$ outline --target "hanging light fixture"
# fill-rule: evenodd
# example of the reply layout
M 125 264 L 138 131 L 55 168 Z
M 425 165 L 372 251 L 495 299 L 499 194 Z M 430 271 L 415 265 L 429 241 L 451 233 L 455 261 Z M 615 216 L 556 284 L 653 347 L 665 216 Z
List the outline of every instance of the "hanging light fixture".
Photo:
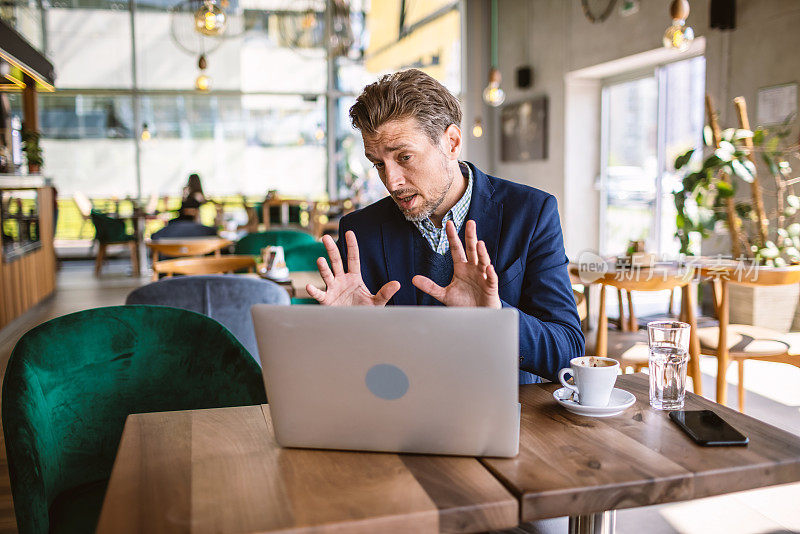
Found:
M 497 41 L 498 26 L 497 5 L 497 0 L 492 0 L 491 9 L 491 67 L 489 71 L 488 84 L 483 93 L 483 99 L 486 104 L 495 107 L 501 106 L 505 99 L 505 93 L 500 86 L 502 78 L 497 66 L 498 62 Z
M 480 117 L 477 117 L 473 123 L 472 132 L 473 137 L 478 138 L 480 138 L 483 134 L 483 130 L 482 121 Z
M 201 55 L 198 61 L 198 66 L 200 70 L 200 73 L 196 79 L 195 83 L 195 87 L 199 90 L 204 92 L 210 90 L 212 79 L 204 73 L 207 66 L 205 55 Z
M 225 12 L 220 8 L 214 0 L 204 0 L 198 9 L 194 13 L 195 30 L 203 35 L 212 36 L 216 36 L 222 34 L 226 28 L 227 18 Z
M 141 141 L 145 142 L 150 140 L 152 136 L 147 123 L 145 122 L 142 127 L 141 136 L 140 134 Z
M 694 32 L 692 28 L 684 24 L 689 14 L 690 8 L 688 0 L 673 0 L 669 10 L 673 20 L 672 23 L 667 29 L 663 38 L 663 45 L 667 48 L 671 48 L 680 51 L 684 51 L 688 49 L 694 38 Z

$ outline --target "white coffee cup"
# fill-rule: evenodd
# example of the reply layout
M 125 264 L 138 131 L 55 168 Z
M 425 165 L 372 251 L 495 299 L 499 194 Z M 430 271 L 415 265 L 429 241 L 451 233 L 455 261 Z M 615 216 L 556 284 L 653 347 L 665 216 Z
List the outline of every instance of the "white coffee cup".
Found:
M 607 407 L 619 370 L 619 361 L 610 358 L 591 356 L 575 357 L 570 362 L 570 367 L 559 370 L 559 381 L 567 388 L 574 391 L 578 397 L 578 403 L 585 406 Z M 568 373 L 573 376 L 575 385 L 567 383 L 563 376 Z

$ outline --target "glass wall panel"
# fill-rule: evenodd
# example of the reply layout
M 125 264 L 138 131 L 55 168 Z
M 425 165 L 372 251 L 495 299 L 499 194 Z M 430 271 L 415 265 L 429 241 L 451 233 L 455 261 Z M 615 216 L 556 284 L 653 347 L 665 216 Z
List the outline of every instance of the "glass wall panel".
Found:
M 177 89 L 192 90 L 199 72 L 198 61 L 201 54 L 205 55 L 207 63 L 205 72 L 212 80 L 212 89 L 240 90 L 244 92 L 287 92 L 320 93 L 326 90 L 326 61 L 321 39 L 324 18 L 322 13 L 306 15 L 298 10 L 271 11 L 255 9 L 230 8 L 226 30 L 221 38 L 203 37 L 194 30 L 193 13 L 155 9 L 151 2 L 146 2 L 136 14 L 137 62 L 139 87 L 146 89 Z M 308 39 L 304 39 L 303 27 L 294 23 L 306 16 L 310 17 L 312 27 Z
M 52 177 L 61 196 L 69 196 L 77 190 L 91 196 L 133 196 L 137 195 L 135 164 L 135 147 L 132 136 L 132 98 L 128 96 L 112 96 L 40 94 L 40 118 L 46 174 Z
M 676 255 L 680 252 L 680 242 L 675 238 L 676 226 L 676 210 L 672 192 L 682 190 L 681 174 L 674 173 L 674 164 L 676 157 L 693 148 L 697 149 L 693 159 L 699 162 L 702 158 L 702 132 L 705 119 L 704 99 L 705 95 L 705 58 L 701 56 L 687 60 L 672 63 L 664 67 L 666 109 L 664 117 L 665 123 L 665 170 L 662 180 L 661 239 L 661 248 L 665 253 Z M 695 253 L 700 253 L 699 244 Z
M 358 197 L 362 204 L 367 204 L 380 199 L 387 193 L 372 163 L 365 157 L 363 140 L 359 131 L 352 127 L 349 115 L 349 109 L 355 102 L 355 97 L 337 99 L 337 129 L 336 164 L 339 187 L 338 194 L 340 198 Z
M 608 105 L 606 188 L 605 223 L 605 237 L 602 249 L 605 254 L 624 254 L 630 240 L 650 240 L 653 235 L 654 214 L 656 203 L 656 179 L 658 172 L 657 145 L 658 113 L 658 85 L 654 75 L 641 79 L 615 84 L 606 88 L 606 97 Z M 656 243 L 647 243 L 649 250 L 656 250 Z
M 211 196 L 227 194 L 264 195 L 269 189 L 276 189 L 286 196 L 318 196 L 324 194 L 326 161 L 324 138 L 324 98 L 307 99 L 297 96 L 248 95 L 240 97 L 226 97 L 210 95 L 176 95 L 142 97 L 142 116 L 152 134 L 151 139 L 141 144 L 142 188 L 144 194 L 179 195 L 189 173 L 200 173 L 206 194 Z
M 44 51 L 44 44 L 42 26 L 42 12 L 37 2 L 22 0 L 5 0 L 0 7 L 0 17 L 13 28 L 18 32 L 32 45 L 40 51 Z
M 130 17 L 126 4 L 104 3 L 104 8 L 60 7 L 61 3 L 56 2 L 53 7 L 46 10 L 48 56 L 54 65 L 56 72 L 56 84 L 59 89 L 70 88 L 132 88 L 132 51 Z

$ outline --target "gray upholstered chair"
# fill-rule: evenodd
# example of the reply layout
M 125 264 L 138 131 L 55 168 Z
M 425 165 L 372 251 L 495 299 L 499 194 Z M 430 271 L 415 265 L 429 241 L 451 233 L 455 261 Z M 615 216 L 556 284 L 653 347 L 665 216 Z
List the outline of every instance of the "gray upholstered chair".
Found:
M 126 299 L 126 304 L 141 304 L 160 305 L 185 309 L 201 313 L 214 319 L 226 327 L 252 355 L 256 361 L 260 362 L 250 310 L 252 305 L 261 303 L 290 305 L 290 299 L 285 289 L 270 281 L 235 275 L 196 275 L 162 279 L 141 287 L 131 292 Z

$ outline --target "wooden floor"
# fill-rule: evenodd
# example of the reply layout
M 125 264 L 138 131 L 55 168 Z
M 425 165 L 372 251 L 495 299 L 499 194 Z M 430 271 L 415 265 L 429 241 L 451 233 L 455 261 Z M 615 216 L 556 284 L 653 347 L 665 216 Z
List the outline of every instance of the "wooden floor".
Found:
M 686 502 L 620 511 L 617 515 L 617 533 L 622 534 L 643 532 L 658 533 L 719 533 L 800 532 L 800 484 L 789 485 Z M 65 262 L 58 274 L 58 288 L 53 296 L 10 324 L 0 331 L 0 376 L 4 375 L 10 354 L 18 339 L 31 328 L 52 318 L 88 308 L 123 304 L 128 292 L 148 282 L 147 276 L 136 280 L 127 275 L 131 264 L 126 260 L 116 260 L 109 263 L 106 274 L 98 280 L 92 274 L 93 265 L 89 262 Z M 774 391 L 800 391 L 800 369 L 763 362 L 752 362 L 756 364 L 748 372 L 748 398 L 747 413 L 791 432 L 800 434 L 800 402 L 794 397 L 775 398 Z M 0 534 L 16 531 L 4 444 L 0 435 Z M 526 525 L 508 532 L 525 533 L 559 533 L 567 531 L 566 517 Z M 713 391 L 714 365 L 710 358 L 701 364 L 706 391 Z M 736 378 L 731 374 L 729 383 Z M 735 394 L 729 393 L 734 400 Z

